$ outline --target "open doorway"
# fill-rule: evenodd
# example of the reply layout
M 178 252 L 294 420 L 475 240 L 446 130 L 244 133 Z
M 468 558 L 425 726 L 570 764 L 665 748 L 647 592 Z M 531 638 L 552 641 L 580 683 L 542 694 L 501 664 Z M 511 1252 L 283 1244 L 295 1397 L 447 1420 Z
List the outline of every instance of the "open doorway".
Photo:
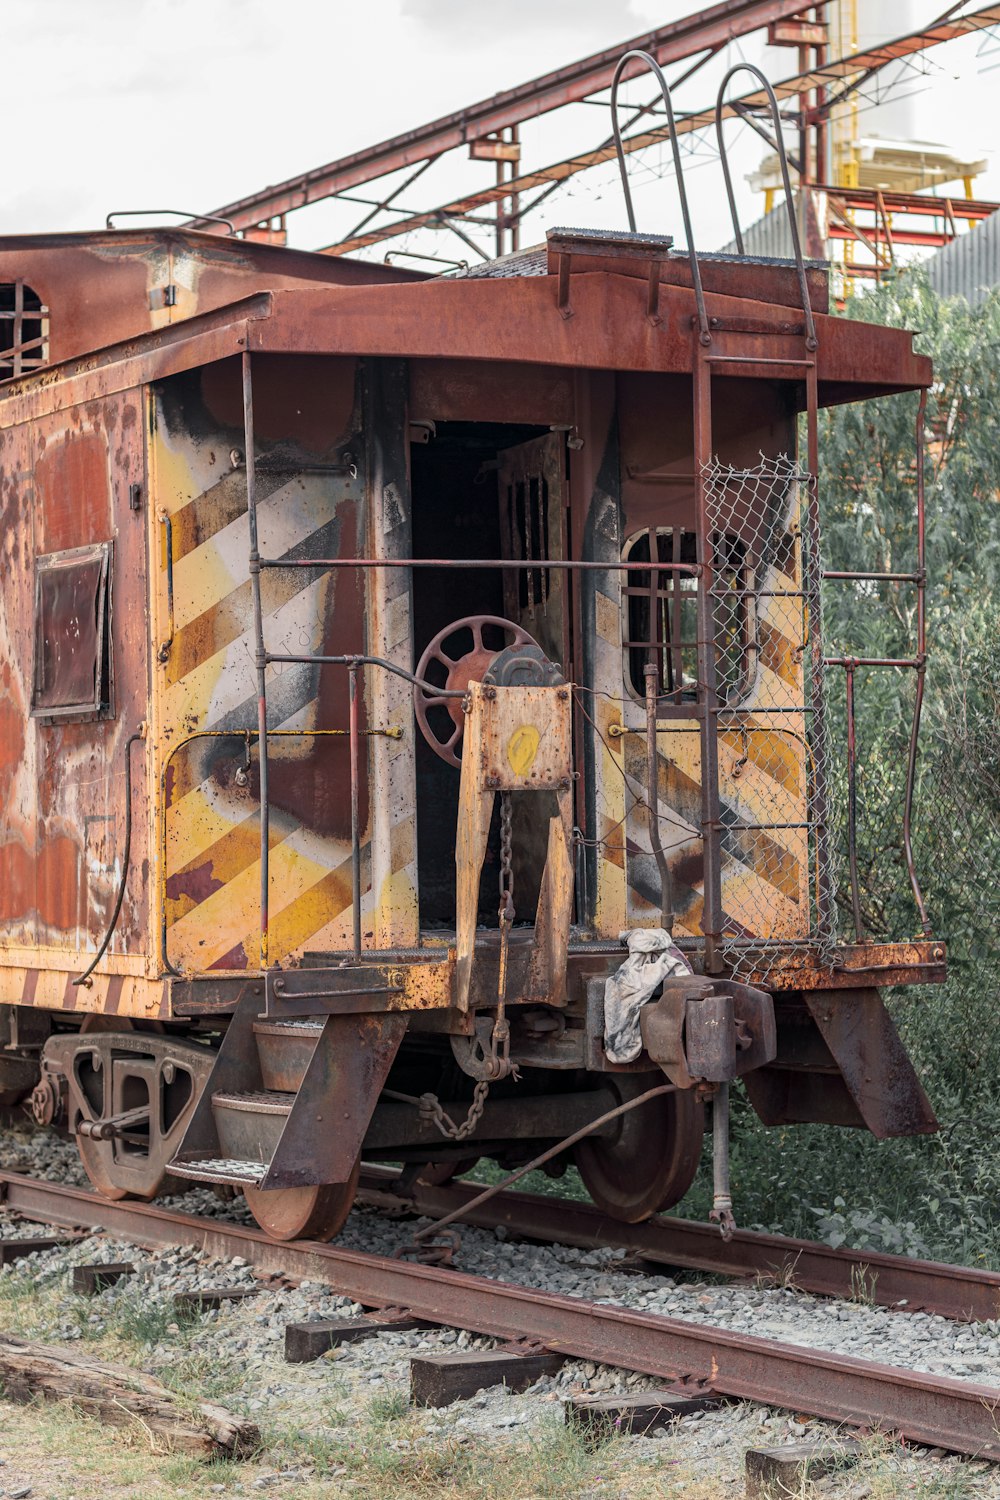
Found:
M 415 443 L 410 451 L 414 557 L 448 559 L 527 559 L 540 562 L 563 555 L 564 439 L 545 428 L 508 424 L 440 423 L 428 443 Z M 481 615 L 508 619 L 521 626 L 551 657 L 563 665 L 568 593 L 566 575 L 535 570 L 504 574 L 499 566 L 495 569 L 416 569 L 413 578 L 414 660 L 418 663 L 428 644 L 458 621 Z M 460 769 L 440 756 L 418 731 L 416 745 L 418 866 L 421 929 L 453 930 L 455 920 L 455 851 Z M 517 838 L 518 813 L 515 806 L 515 843 L 522 851 L 514 866 L 518 919 L 533 921 L 542 864 L 530 838 Z M 480 889 L 480 922 L 495 926 L 498 901 L 498 818 L 496 809 Z M 441 705 L 427 713 L 433 732 L 446 742 L 461 721 Z M 479 633 L 485 649 L 500 651 L 508 641 L 502 629 L 488 624 Z M 448 652 L 459 655 L 474 648 L 473 634 L 468 632 L 449 638 Z M 546 827 L 549 810 L 534 805 L 532 823 Z

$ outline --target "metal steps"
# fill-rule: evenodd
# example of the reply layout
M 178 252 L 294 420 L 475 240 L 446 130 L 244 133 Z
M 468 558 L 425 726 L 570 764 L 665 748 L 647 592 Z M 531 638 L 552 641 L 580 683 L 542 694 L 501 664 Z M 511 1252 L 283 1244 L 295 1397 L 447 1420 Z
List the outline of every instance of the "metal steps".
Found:
M 294 1094 L 298 1089 L 321 1036 L 326 1017 L 307 1017 L 272 1020 L 260 1017 L 253 1022 L 252 1030 L 259 1061 L 261 1081 L 265 1091 L 277 1091 Z
M 272 1223 L 283 1190 L 346 1184 L 350 1181 L 376 1101 L 405 1029 L 405 1017 L 381 1017 L 381 1034 L 373 1039 L 370 1019 L 364 1016 L 281 1017 L 272 1020 L 260 1014 L 260 998 L 248 993 L 241 998 L 214 1059 L 211 1075 L 199 1098 L 182 1141 L 168 1170 L 184 1179 L 260 1189 L 272 1205 L 257 1222 Z M 366 1093 L 360 1097 L 352 1075 L 344 1076 L 334 1059 L 364 1056 Z
M 221 1156 L 228 1159 L 261 1161 L 267 1165 L 271 1162 L 281 1134 L 294 1102 L 295 1094 L 268 1089 L 247 1091 L 217 1091 L 212 1094 L 211 1104 Z

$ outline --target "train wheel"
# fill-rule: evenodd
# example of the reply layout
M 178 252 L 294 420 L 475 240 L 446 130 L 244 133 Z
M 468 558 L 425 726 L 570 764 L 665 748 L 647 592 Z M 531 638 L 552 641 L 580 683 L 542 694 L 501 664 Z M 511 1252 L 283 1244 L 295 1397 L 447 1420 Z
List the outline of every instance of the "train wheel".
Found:
M 272 1238 L 282 1241 L 305 1239 L 327 1241 L 335 1237 L 348 1217 L 356 1195 L 360 1170 L 360 1157 L 348 1181 L 343 1184 L 319 1185 L 268 1190 L 248 1187 L 244 1190 L 247 1203 L 257 1224 Z
M 109 1200 L 118 1201 L 128 1198 L 150 1201 L 156 1197 L 164 1185 L 165 1173 L 159 1172 L 142 1191 L 115 1185 L 111 1143 L 87 1138 L 77 1135 L 76 1141 L 79 1154 L 87 1176 L 96 1191 Z M 80 1027 L 80 1034 L 132 1033 L 137 1029 L 132 1017 L 93 1012 L 85 1016 Z M 163 1032 L 162 1023 L 150 1023 L 150 1030 Z
M 704 1125 L 704 1107 L 694 1099 L 693 1091 L 678 1091 L 658 1097 L 618 1118 L 618 1135 L 581 1141 L 575 1148 L 574 1160 L 589 1194 L 598 1207 L 619 1221 L 635 1223 L 676 1204 L 690 1188 L 700 1162 Z M 662 1082 L 662 1074 L 607 1074 L 601 1081 L 625 1103 Z
M 161 1190 L 165 1181 L 165 1172 L 155 1169 L 150 1181 L 139 1190 L 134 1185 L 127 1188 L 115 1184 L 111 1142 L 92 1139 L 77 1135 L 76 1142 L 81 1162 L 92 1185 L 101 1196 L 114 1201 L 130 1198 L 148 1201 L 154 1199 Z

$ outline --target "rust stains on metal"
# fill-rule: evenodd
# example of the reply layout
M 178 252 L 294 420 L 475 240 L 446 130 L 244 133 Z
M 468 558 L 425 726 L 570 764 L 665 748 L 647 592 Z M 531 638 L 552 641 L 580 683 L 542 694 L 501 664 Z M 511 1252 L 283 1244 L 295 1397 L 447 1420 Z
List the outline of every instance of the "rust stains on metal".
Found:
M 111 524 L 109 446 L 104 434 L 95 430 L 76 432 L 71 430 L 43 445 L 37 461 L 34 475 L 38 520 L 36 542 L 39 552 L 48 553 L 77 547 L 109 537 Z

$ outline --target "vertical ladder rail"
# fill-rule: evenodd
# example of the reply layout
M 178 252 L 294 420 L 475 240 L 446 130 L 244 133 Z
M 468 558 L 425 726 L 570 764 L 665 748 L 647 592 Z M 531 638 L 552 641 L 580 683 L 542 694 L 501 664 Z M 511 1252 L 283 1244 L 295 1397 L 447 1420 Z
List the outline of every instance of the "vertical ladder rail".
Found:
M 820 937 L 830 944 L 834 941 L 834 896 L 829 865 L 826 857 L 828 793 L 826 758 L 826 700 L 824 682 L 825 666 L 821 606 L 822 569 L 819 551 L 820 519 L 819 505 L 818 370 L 814 360 L 806 370 L 806 421 L 808 484 L 806 515 L 809 554 L 803 560 L 803 588 L 807 596 L 809 613 L 808 628 L 811 662 L 810 701 L 812 732 L 811 750 L 814 810 L 813 827 L 818 854 L 817 875 L 817 921 Z
M 616 68 L 612 84 L 610 105 L 614 140 L 631 232 L 636 233 L 636 222 L 618 115 L 617 96 L 623 73 L 630 61 L 637 60 L 645 62 L 657 80 L 667 114 L 674 165 L 696 300 L 700 344 L 707 346 L 712 343 L 700 270 L 695 245 L 669 86 L 659 65 L 653 56 L 644 50 L 630 50 L 623 55 Z
M 245 350 L 242 356 L 242 383 L 246 476 L 246 492 L 249 538 L 249 570 L 252 592 L 256 675 L 257 679 L 260 828 L 260 964 L 262 969 L 268 969 L 269 839 L 268 739 L 266 682 L 267 656 L 264 637 L 261 585 L 261 561 L 259 549 L 256 490 L 255 448 L 251 354 Z
M 713 591 L 715 572 L 714 534 L 710 523 L 706 477 L 712 454 L 712 366 L 707 347 L 696 352 L 693 372 L 693 430 L 696 524 L 701 569 L 697 594 L 697 681 L 701 750 L 701 823 L 703 854 L 703 904 L 701 925 L 704 942 L 704 967 L 707 975 L 721 972 L 722 903 L 721 803 L 719 781 L 719 707 L 716 675 Z
M 909 751 L 904 806 L 903 829 L 904 852 L 912 891 L 923 933 L 928 938 L 931 933 L 931 925 L 916 869 L 912 846 L 912 819 L 920 722 L 924 694 L 927 655 L 926 604 L 927 573 L 926 566 L 925 451 L 925 431 L 927 392 L 924 388 L 920 394 L 916 422 L 917 539 L 917 647 L 916 688 Z
M 811 352 L 818 346 L 793 199 L 779 108 L 772 86 L 762 71 L 751 63 L 739 62 L 727 72 L 720 87 L 716 107 L 716 132 L 730 210 L 739 254 L 745 255 L 742 231 L 737 211 L 723 129 L 722 116 L 725 93 L 733 76 L 742 71 L 748 72 L 760 82 L 768 100 L 782 180 L 790 231 L 806 326 L 806 348 Z
M 703 900 L 702 925 L 705 973 L 719 973 L 722 918 L 721 873 L 721 814 L 718 769 L 718 701 L 715 662 L 715 630 L 712 592 L 715 564 L 713 536 L 708 522 L 705 474 L 711 459 L 712 439 L 711 387 L 712 375 L 709 353 L 713 342 L 695 243 L 669 86 L 657 61 L 646 51 L 632 49 L 621 58 L 613 78 L 610 103 L 614 139 L 630 228 L 635 234 L 636 222 L 618 116 L 618 91 L 625 68 L 633 60 L 644 62 L 657 80 L 666 111 L 695 299 L 698 345 L 693 364 L 693 441 L 698 559 L 700 571 L 697 599 L 697 668 L 701 755 L 701 825 L 703 849 Z M 656 568 L 651 532 L 650 569 Z M 658 803 L 650 808 L 651 817 L 658 817 Z

